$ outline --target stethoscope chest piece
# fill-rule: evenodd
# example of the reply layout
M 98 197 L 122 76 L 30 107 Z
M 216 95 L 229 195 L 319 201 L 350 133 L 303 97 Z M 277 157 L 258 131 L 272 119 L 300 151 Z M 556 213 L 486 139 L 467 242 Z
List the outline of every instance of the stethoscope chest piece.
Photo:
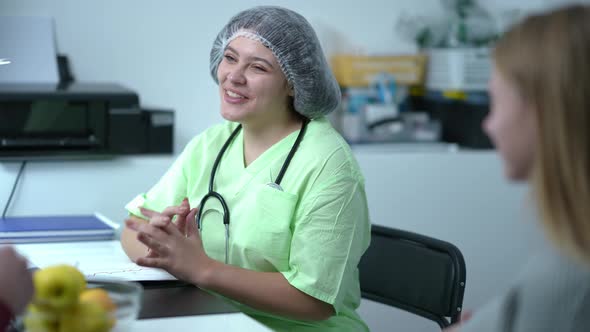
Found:
M 268 186 L 279 191 L 284 191 L 282 187 L 278 184 L 274 182 L 271 182 L 266 185 Z

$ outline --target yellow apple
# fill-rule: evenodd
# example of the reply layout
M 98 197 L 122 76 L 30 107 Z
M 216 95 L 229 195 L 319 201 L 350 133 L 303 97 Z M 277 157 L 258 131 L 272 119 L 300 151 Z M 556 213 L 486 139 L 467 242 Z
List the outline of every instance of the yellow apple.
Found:
M 59 332 L 107 332 L 112 328 L 112 323 L 108 312 L 98 303 L 86 301 L 87 302 L 81 302 L 77 305 L 64 311 L 61 315 L 59 326 Z
M 93 302 L 98 304 L 109 314 L 109 321 L 110 327 L 115 325 L 116 321 L 114 313 L 117 307 L 107 291 L 101 288 L 92 288 L 86 289 L 80 294 L 79 302 Z
M 116 306 L 112 299 L 107 291 L 101 288 L 90 288 L 82 291 L 79 298 L 80 302 L 94 302 L 99 304 L 108 312 L 112 312 L 116 310 Z
M 23 321 L 25 327 L 27 332 L 59 332 L 59 317 L 56 313 L 48 312 L 30 303 L 27 308 Z
M 86 287 L 85 277 L 79 270 L 72 266 L 68 265 L 55 265 L 38 270 L 34 273 L 33 278 L 35 289 L 34 303 L 44 310 L 60 311 L 73 306 L 78 302 L 79 295 Z

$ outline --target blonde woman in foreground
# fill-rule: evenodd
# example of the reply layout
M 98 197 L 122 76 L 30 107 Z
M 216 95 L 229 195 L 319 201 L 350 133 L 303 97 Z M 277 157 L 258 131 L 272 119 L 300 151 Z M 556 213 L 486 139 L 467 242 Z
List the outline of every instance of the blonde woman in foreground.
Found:
M 494 53 L 495 66 L 490 83 L 491 111 L 484 123 L 484 128 L 494 142 L 504 162 L 506 176 L 511 180 L 529 182 L 532 196 L 538 210 L 542 225 L 556 250 L 541 253 L 528 263 L 511 289 L 474 314 L 472 318 L 458 326 L 451 327 L 448 331 L 501 331 L 505 332 L 520 331 L 590 331 L 590 6 L 574 5 L 529 17 L 509 30 L 496 45 Z

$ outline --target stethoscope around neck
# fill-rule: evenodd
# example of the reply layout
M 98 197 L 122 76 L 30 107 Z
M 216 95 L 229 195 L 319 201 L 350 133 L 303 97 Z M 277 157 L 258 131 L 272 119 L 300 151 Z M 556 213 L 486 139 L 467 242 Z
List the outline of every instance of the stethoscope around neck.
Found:
M 214 162 L 209 182 L 208 192 L 201 200 L 196 218 L 197 227 L 200 233 L 202 226 L 201 219 L 205 203 L 211 198 L 216 198 L 221 204 L 223 212 L 223 223 L 225 227 L 225 263 L 228 264 L 229 238 L 229 231 L 230 215 L 228 206 L 222 195 L 213 190 L 214 181 L 218 166 L 226 150 L 242 128 L 241 123 L 234 130 L 224 144 L 218 154 Z M 303 138 L 309 120 L 304 119 L 301 129 L 283 164 L 279 173 L 274 182 L 267 183 L 268 185 L 281 191 L 283 190 L 280 184 L 291 161 Z

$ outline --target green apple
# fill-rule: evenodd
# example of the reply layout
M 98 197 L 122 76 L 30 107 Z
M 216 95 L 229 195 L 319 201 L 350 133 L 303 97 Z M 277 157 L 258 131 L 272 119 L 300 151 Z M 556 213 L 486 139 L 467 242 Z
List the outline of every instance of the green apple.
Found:
M 34 302 L 40 309 L 54 311 L 60 311 L 74 306 L 78 301 L 79 295 L 86 287 L 85 277 L 79 270 L 72 266 L 68 265 L 55 265 L 36 271 L 33 276 L 33 280 L 35 288 Z

